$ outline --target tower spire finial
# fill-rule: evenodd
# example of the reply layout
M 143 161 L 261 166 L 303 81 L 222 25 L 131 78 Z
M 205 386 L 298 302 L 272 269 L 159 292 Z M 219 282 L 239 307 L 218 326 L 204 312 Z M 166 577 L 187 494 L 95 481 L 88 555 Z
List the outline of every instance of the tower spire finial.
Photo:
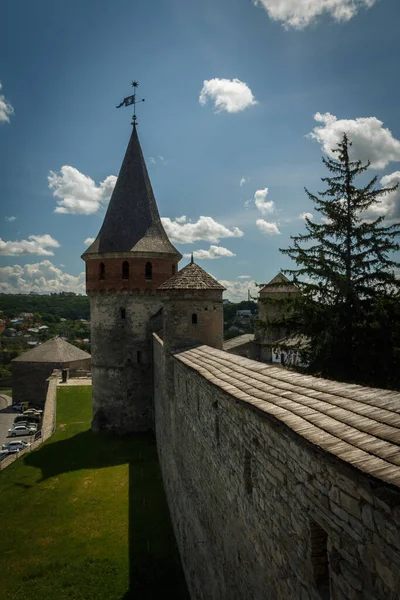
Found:
M 194 259 L 193 252 L 191 254 L 191 263 L 189 264 L 193 264 L 194 263 Z
M 138 81 L 134 80 L 131 84 L 135 91 L 135 93 L 129 97 L 125 97 L 123 100 L 116 108 L 119 108 L 123 106 L 128 106 L 133 105 L 134 107 L 134 113 L 132 119 L 132 124 L 135 128 L 137 124 L 136 109 L 136 104 L 140 102 L 144 102 L 146 100 L 142 98 L 141 100 L 136 100 L 136 89 L 139 85 Z

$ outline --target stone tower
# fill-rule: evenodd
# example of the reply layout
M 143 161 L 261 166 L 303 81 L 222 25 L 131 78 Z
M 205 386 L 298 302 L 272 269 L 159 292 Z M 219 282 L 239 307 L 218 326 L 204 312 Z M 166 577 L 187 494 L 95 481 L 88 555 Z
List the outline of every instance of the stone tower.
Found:
M 158 289 L 164 293 L 163 304 L 163 331 L 164 349 L 167 354 L 183 348 L 202 343 L 222 350 L 223 344 L 223 313 L 222 294 L 225 288 L 199 266 L 193 262 L 193 260 L 174 276 L 164 283 Z
M 94 431 L 109 430 L 118 433 L 144 431 L 152 427 L 153 416 L 152 405 L 152 361 L 150 319 L 162 306 L 161 296 L 156 288 L 176 273 L 181 255 L 170 242 L 162 225 L 137 134 L 135 124 L 113 193 L 100 231 L 95 240 L 82 256 L 86 264 L 86 290 L 90 299 L 91 315 L 91 341 L 93 392 L 93 416 L 92 427 Z
M 278 273 L 274 278 L 261 288 L 259 296 L 258 307 L 258 315 L 260 320 L 265 322 L 278 320 L 281 315 L 282 308 L 277 301 L 300 294 L 299 288 L 294 284 L 282 273 Z M 272 342 L 276 341 L 284 337 L 288 333 L 284 327 L 274 328 L 267 328 L 257 328 L 255 331 L 255 339 L 260 345 L 260 359 L 268 362 L 272 360 Z

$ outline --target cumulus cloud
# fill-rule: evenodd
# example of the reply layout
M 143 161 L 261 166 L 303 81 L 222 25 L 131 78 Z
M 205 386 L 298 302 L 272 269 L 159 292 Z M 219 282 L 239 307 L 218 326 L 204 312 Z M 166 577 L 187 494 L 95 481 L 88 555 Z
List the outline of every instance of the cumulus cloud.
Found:
M 11 216 L 7 217 L 6 215 L 5 220 L 5 221 L 10 222 L 12 222 L 16 220 L 16 217 L 15 216 Z
M 240 184 L 239 182 L 240 187 L 241 187 L 247 182 L 251 179 L 249 178 L 242 177 L 240 180 Z
M 92 244 L 94 242 L 95 238 L 93 237 L 89 237 L 84 240 L 84 244 L 88 246 Z
M 202 240 L 212 243 L 218 243 L 220 238 L 235 237 L 241 237 L 245 234 L 237 227 L 230 229 L 217 222 L 211 217 L 200 216 L 199 220 L 194 223 L 190 222 L 186 222 L 186 218 L 182 216 L 174 221 L 167 217 L 161 219 L 165 230 L 170 240 L 174 243 L 191 243 Z
M 63 165 L 59 173 L 51 171 L 48 176 L 49 188 L 53 191 L 53 195 L 58 199 L 54 213 L 83 214 L 87 215 L 96 213 L 101 207 L 106 205 L 110 199 L 117 180 L 116 176 L 111 175 L 107 177 L 98 185 L 89 177 L 85 175 L 73 166 Z
M 232 80 L 221 78 L 216 78 L 209 80 L 204 80 L 202 89 L 200 93 L 199 100 L 200 104 L 206 104 L 209 98 L 214 101 L 214 105 L 217 112 L 225 111 L 229 113 L 234 113 L 242 111 L 248 107 L 257 103 L 250 88 L 247 84 L 236 78 Z
M 378 169 L 384 168 L 392 161 L 400 161 L 400 141 L 394 138 L 390 130 L 383 127 L 383 122 L 374 117 L 350 119 L 340 119 L 329 113 L 322 114 L 318 112 L 314 116 L 315 121 L 323 124 L 315 127 L 307 136 L 316 140 L 321 144 L 324 153 L 333 158 L 338 158 L 333 150 L 346 132 L 352 144 L 350 148 L 350 157 L 365 162 L 369 159 L 372 167 Z
M 241 275 L 236 278 L 238 279 L 248 279 L 251 277 L 248 275 Z
M 48 234 L 38 236 L 34 235 L 29 235 L 27 240 L 13 241 L 5 241 L 0 238 L 0 255 L 7 256 L 32 255 L 44 255 L 49 256 L 54 254 L 54 252 L 48 248 L 56 248 L 60 247 L 60 244 Z
M 254 4 L 263 6 L 271 19 L 282 22 L 286 28 L 292 27 L 296 29 L 302 29 L 311 23 L 318 17 L 324 14 L 331 16 L 335 21 L 340 22 L 347 21 L 356 15 L 360 8 L 367 8 L 372 7 L 376 0 L 253 0 Z
M 0 94 L 0 123 L 4 123 L 5 122 L 9 123 L 10 121 L 10 117 L 14 114 L 14 110 L 12 106 L 6 99 L 4 95 Z M 2 89 L 2 85 L 0 81 L 0 90 Z
M 181 224 L 186 222 L 187 221 L 187 217 L 184 215 L 180 216 L 182 217 L 176 217 L 175 220 L 177 223 Z
M 65 273 L 48 260 L 34 264 L 17 265 L 0 268 L 0 293 L 29 293 L 31 290 L 38 293 L 65 292 L 85 293 L 85 273 L 83 272 L 76 276 Z
M 210 248 L 207 250 L 202 249 L 193 251 L 194 258 L 199 260 L 208 259 L 216 259 L 224 257 L 232 257 L 237 256 L 228 249 L 223 247 L 214 245 L 210 245 Z M 192 253 L 185 253 L 184 257 L 190 258 Z
M 238 302 L 248 299 L 248 292 L 250 292 L 251 296 L 256 297 L 259 293 L 258 288 L 254 280 L 246 281 L 242 281 L 218 280 L 226 289 L 224 293 L 224 297 L 234 302 Z
M 314 219 L 313 218 L 313 214 L 309 212 L 304 212 L 300 214 L 299 217 L 304 220 L 307 218 L 310 220 Z
M 257 227 L 259 228 L 261 232 L 267 235 L 273 235 L 282 233 L 279 230 L 276 222 L 268 222 L 263 219 L 258 219 L 256 222 Z
M 387 220 L 396 220 L 400 219 L 400 193 L 399 188 L 383 196 L 380 201 L 371 205 L 366 214 L 374 218 L 381 216 L 385 216 Z M 400 183 L 400 171 L 397 171 L 390 174 L 383 176 L 380 181 L 381 186 L 387 188 L 393 187 Z
M 256 191 L 254 197 L 255 205 L 258 211 L 262 214 L 273 213 L 275 209 L 274 201 L 265 201 L 268 194 L 268 188 L 264 188 Z

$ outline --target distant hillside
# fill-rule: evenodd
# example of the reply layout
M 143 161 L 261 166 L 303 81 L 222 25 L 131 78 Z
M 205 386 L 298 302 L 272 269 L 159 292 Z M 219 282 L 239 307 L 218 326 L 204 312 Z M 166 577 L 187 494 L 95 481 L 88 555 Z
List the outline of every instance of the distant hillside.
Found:
M 90 319 L 90 314 L 89 297 L 81 295 L 74 295 L 67 293 L 58 293 L 60 294 L 43 295 L 3 294 L 0 295 L 0 309 L 5 317 L 13 317 L 22 312 L 38 313 L 40 315 L 46 314 L 72 320 L 81 319 Z

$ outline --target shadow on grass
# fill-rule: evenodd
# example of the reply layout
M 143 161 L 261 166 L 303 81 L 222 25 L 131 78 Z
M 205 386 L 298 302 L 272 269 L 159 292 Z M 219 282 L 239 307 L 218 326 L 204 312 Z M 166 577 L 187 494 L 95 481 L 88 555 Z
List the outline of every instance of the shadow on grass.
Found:
M 137 434 L 123 437 L 104 434 L 93 434 L 89 429 L 68 438 L 46 444 L 24 457 L 24 462 L 29 465 L 41 469 L 42 481 L 66 472 L 84 469 L 94 469 L 128 464 L 129 472 L 129 520 L 128 533 L 129 555 L 129 591 L 123 596 L 123 600 L 152 600 L 162 597 L 166 594 L 176 600 L 185 600 L 189 599 L 173 532 L 161 477 L 156 448 L 155 437 L 151 434 Z

